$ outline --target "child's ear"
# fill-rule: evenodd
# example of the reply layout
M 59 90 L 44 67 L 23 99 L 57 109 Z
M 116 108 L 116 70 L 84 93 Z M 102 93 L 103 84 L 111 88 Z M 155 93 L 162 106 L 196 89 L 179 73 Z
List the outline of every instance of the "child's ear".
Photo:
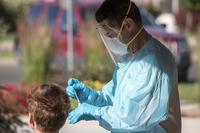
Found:
M 35 123 L 33 119 L 33 117 L 29 112 L 29 123 L 32 128 L 35 129 Z

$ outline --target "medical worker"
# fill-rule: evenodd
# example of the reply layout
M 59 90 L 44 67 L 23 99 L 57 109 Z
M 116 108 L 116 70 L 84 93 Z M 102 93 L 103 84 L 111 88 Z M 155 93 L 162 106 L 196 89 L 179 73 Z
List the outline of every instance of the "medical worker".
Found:
M 109 53 L 115 64 L 115 69 L 112 80 L 105 85 L 102 91 L 96 91 L 76 79 L 69 79 L 67 89 L 66 87 L 66 92 L 69 96 L 78 100 L 81 104 L 69 114 L 68 118 L 69 124 L 74 124 L 82 120 L 97 120 L 102 127 L 114 133 L 181 133 L 181 121 L 179 97 L 178 91 L 177 78 L 176 64 L 172 54 L 165 46 L 145 31 L 138 8 L 134 3 L 129 0 L 105 0 L 97 11 L 95 16 L 98 23 L 97 29 Z

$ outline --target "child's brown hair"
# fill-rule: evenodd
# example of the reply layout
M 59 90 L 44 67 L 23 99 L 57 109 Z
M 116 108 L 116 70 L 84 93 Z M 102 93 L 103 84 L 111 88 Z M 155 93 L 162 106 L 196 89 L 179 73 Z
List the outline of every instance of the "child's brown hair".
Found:
M 59 131 L 59 130 L 64 124 L 66 120 L 70 106 L 69 98 L 67 96 L 64 90 L 65 89 L 63 89 L 57 85 L 53 84 L 43 84 L 33 89 L 29 95 L 28 98 L 29 113 L 32 115 L 33 119 L 37 125 L 37 126 L 41 131 L 46 132 Z

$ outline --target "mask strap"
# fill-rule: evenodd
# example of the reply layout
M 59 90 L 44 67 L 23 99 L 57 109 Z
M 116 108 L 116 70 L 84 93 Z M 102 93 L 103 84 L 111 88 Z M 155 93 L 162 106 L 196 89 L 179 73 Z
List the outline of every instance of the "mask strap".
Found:
M 144 28 L 144 26 L 142 26 L 135 36 L 131 39 L 127 45 L 128 48 L 129 46 L 137 37 L 142 31 Z
M 127 18 L 132 6 L 132 2 L 130 0 L 130 3 L 125 17 L 122 23 L 122 25 L 120 29 L 118 35 L 118 39 L 121 34 L 125 21 Z

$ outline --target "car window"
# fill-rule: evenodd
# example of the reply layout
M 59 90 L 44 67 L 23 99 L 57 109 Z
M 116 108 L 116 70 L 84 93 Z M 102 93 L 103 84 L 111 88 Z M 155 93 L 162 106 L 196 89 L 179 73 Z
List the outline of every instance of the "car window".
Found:
M 44 6 L 45 5 L 39 4 L 37 5 L 33 5 L 30 9 L 29 14 L 32 20 L 36 20 L 37 18 L 40 14 Z
M 140 7 L 139 9 L 141 14 L 143 24 L 146 26 L 152 26 L 156 25 L 155 20 L 155 19 L 152 15 L 151 13 L 150 13 L 146 10 Z
M 66 32 L 67 26 L 67 13 L 65 10 L 64 14 L 61 26 L 61 30 L 62 32 Z M 78 32 L 78 25 L 76 17 L 73 17 L 73 34 L 75 34 L 75 36 Z M 74 14 L 73 16 L 75 16 Z
M 50 26 L 54 26 L 55 24 L 57 15 L 59 11 L 59 7 L 55 5 L 56 6 L 51 6 L 48 11 L 47 13 L 47 17 L 48 23 Z

